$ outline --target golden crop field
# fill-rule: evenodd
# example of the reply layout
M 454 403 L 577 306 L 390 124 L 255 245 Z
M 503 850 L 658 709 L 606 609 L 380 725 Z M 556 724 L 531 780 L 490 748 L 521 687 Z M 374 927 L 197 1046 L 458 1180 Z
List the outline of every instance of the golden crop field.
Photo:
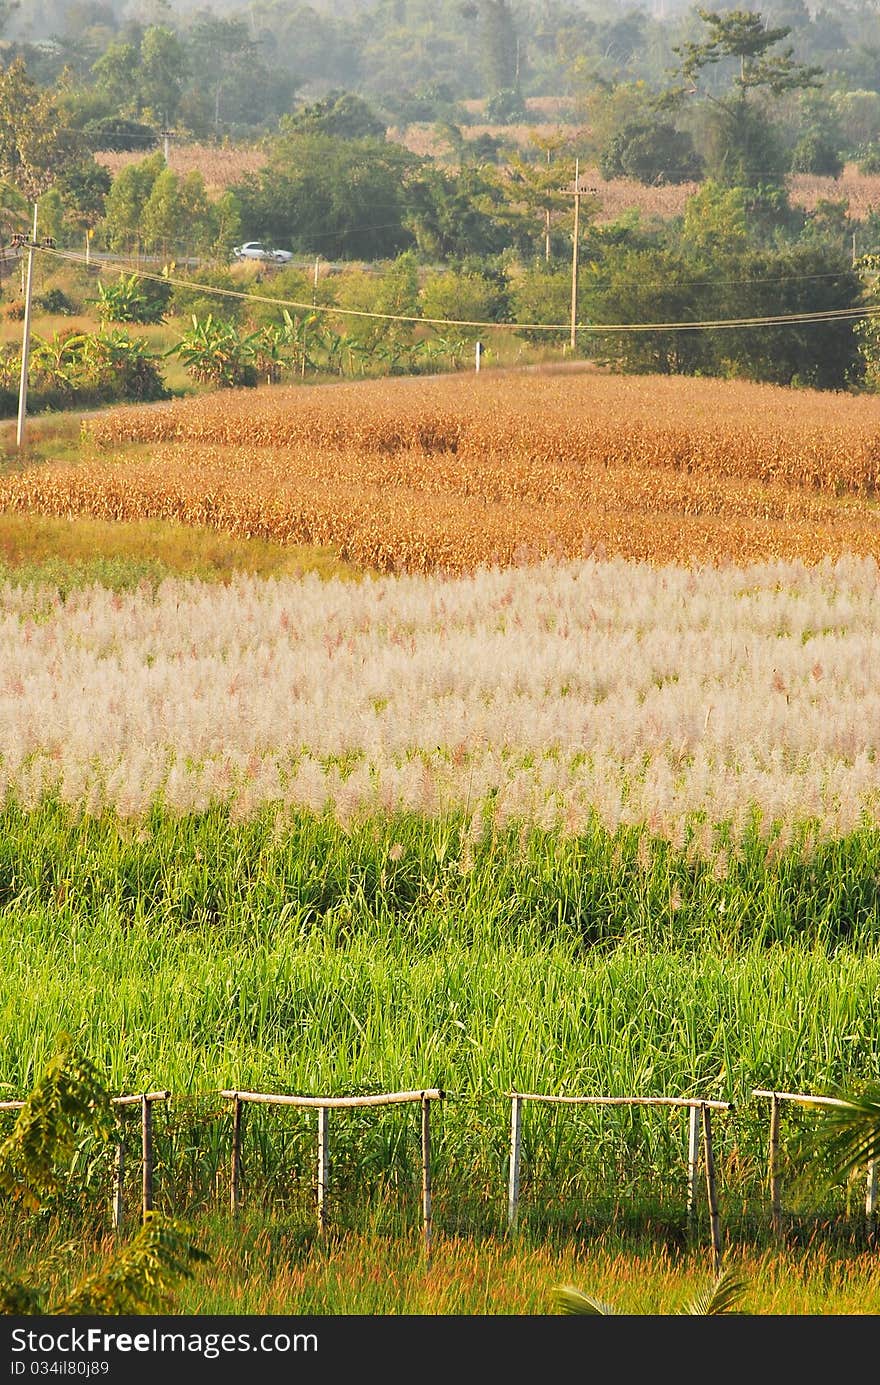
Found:
M 614 220 L 624 212 L 635 209 L 648 216 L 664 218 L 681 215 L 687 198 L 699 189 L 697 183 L 651 186 L 626 178 L 603 180 L 597 167 L 582 165 L 582 185 L 595 188 L 600 206 L 596 219 L 599 223 Z M 170 146 L 169 167 L 183 177 L 194 170 L 202 173 L 208 192 L 215 197 L 229 187 L 266 166 L 269 157 L 259 146 L 219 145 L 193 143 Z M 851 217 L 863 219 L 880 205 L 880 175 L 861 175 L 853 163 L 849 163 L 840 178 L 803 174 L 791 175 L 787 181 L 791 203 L 813 211 L 820 200 L 847 200 Z M 499 126 L 484 124 L 462 127 L 464 138 L 473 140 L 482 134 L 492 134 L 527 150 L 532 136 L 544 137 L 561 133 L 575 139 L 578 127 L 546 123 L 537 125 Z M 389 136 L 419 155 L 442 161 L 450 149 L 433 124 L 414 124 L 402 129 L 390 129 Z M 141 151 L 123 152 L 98 151 L 95 158 L 115 176 L 120 169 L 145 157 Z
M 87 459 L 74 464 L 44 465 L 0 478 L 0 508 L 60 516 L 83 514 L 114 520 L 162 518 L 209 526 L 233 535 L 329 547 L 356 564 L 383 571 L 460 572 L 550 557 L 617 556 L 656 563 L 710 564 L 778 559 L 812 562 L 849 553 L 880 558 L 880 513 L 874 499 L 880 468 L 880 412 L 876 399 L 734 382 L 555 372 L 551 369 L 230 391 L 160 405 L 115 409 L 89 419 Z

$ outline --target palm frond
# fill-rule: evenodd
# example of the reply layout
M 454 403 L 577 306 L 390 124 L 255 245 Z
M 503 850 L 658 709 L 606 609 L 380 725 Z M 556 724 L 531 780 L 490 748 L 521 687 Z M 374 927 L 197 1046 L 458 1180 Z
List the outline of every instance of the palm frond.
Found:
M 693 1299 L 682 1311 L 686 1315 L 717 1315 L 738 1311 L 735 1307 L 747 1289 L 747 1285 L 730 1270 L 725 1270 L 710 1285 Z
M 833 1171 L 833 1176 L 844 1177 L 858 1169 L 864 1168 L 870 1162 L 880 1159 L 880 1086 L 875 1085 L 859 1093 L 850 1093 L 840 1098 L 845 1105 L 823 1107 L 821 1117 L 811 1142 L 823 1152 Z
M 560 1312 L 564 1314 L 591 1315 L 615 1315 L 617 1310 L 611 1305 L 604 1301 L 583 1293 L 570 1284 L 554 1287 L 552 1294 Z

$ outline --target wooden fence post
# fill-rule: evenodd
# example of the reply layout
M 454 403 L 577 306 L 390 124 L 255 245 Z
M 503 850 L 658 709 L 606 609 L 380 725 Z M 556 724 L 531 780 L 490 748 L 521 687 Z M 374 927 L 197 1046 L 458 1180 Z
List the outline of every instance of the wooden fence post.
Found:
M 781 1184 L 779 1172 L 779 1143 L 780 1101 L 775 1091 L 771 1096 L 770 1126 L 768 1160 L 768 1172 L 770 1192 L 772 1229 L 775 1236 L 779 1236 L 781 1232 Z
M 422 1204 L 425 1250 L 430 1260 L 432 1236 L 431 1205 L 430 1137 L 430 1100 L 423 1094 L 421 1106 L 422 1188 Z
M 877 1167 L 877 1161 L 873 1159 L 868 1161 L 865 1207 L 865 1212 L 869 1239 L 873 1239 L 876 1233 L 876 1219 L 878 1186 Z
M 516 1228 L 518 1217 L 518 1206 L 520 1187 L 521 1125 L 522 1097 L 516 1093 L 512 1093 L 511 1129 L 511 1144 L 508 1197 L 508 1223 L 511 1230 Z
M 712 1141 L 710 1110 L 706 1104 L 702 1104 L 702 1113 L 707 1195 L 709 1209 L 714 1266 L 716 1274 L 720 1272 L 722 1254 L 716 1186 L 714 1157 Z
M 690 1105 L 689 1110 L 688 1133 L 687 1211 L 688 1234 L 693 1235 L 695 1224 L 699 1166 L 700 1136 L 700 1109 L 698 1105 Z
M 142 1149 L 142 1214 L 145 1220 L 147 1215 L 153 1208 L 153 1159 L 152 1118 L 151 1103 L 145 1093 L 141 1099 Z
M 240 1192 L 242 1103 L 237 1094 L 233 1100 L 232 1144 L 230 1200 L 232 1214 L 235 1215 L 238 1209 Z
M 116 1148 L 114 1171 L 112 1203 L 112 1218 L 114 1231 L 118 1234 L 122 1232 L 124 1215 L 124 1202 L 123 1197 L 124 1185 L 125 1158 L 123 1112 L 121 1109 L 120 1120 L 119 1138 Z
M 317 1227 L 319 1235 L 325 1232 L 326 1219 L 325 1201 L 328 1179 L 329 1162 L 328 1157 L 328 1108 L 321 1105 L 318 1109 L 317 1142 Z

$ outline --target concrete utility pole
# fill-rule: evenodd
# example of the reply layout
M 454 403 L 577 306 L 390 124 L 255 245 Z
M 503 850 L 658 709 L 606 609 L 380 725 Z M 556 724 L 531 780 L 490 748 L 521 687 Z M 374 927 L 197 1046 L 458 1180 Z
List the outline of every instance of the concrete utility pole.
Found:
M 574 188 L 574 219 L 572 249 L 572 278 L 571 301 L 570 347 L 573 352 L 576 347 L 576 331 L 578 284 L 578 258 L 580 193 L 579 180 L 579 160 L 576 158 Z
M 170 140 L 175 131 L 164 128 L 161 132 L 163 139 L 163 149 L 164 159 L 166 166 L 170 166 Z
M 16 440 L 19 450 L 24 444 L 28 380 L 33 279 L 34 252 L 36 247 L 38 208 L 35 202 L 33 212 L 33 225 L 32 238 L 28 245 L 28 256 L 26 278 L 25 302 L 18 414 Z

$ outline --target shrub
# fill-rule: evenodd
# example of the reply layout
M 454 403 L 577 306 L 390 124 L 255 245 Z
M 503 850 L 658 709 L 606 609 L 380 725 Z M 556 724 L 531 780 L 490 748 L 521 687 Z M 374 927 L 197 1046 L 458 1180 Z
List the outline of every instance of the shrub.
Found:
M 76 313 L 77 307 L 64 291 L 54 286 L 35 299 L 36 304 L 47 313 L 57 315 L 70 316 Z
M 84 127 L 83 132 L 92 151 L 135 152 L 144 153 L 158 144 L 159 136 L 157 131 L 149 125 L 119 116 L 106 116 L 89 121 Z
M 880 173 L 880 142 L 870 142 L 860 146 L 856 154 L 857 170 L 863 175 L 869 176 Z
M 600 156 L 600 171 L 604 179 L 627 177 L 645 184 L 677 184 L 698 180 L 702 175 L 702 162 L 694 147 L 690 133 L 677 131 L 671 124 L 630 123 L 612 137 Z
M 521 93 L 513 88 L 505 88 L 494 93 L 487 101 L 485 112 L 487 122 L 497 124 L 510 124 L 525 120 L 527 113 L 527 109 Z
M 810 131 L 801 137 L 793 151 L 791 161 L 791 171 L 795 173 L 804 173 L 837 178 L 843 172 L 844 161 L 835 145 L 824 135 L 817 131 Z

